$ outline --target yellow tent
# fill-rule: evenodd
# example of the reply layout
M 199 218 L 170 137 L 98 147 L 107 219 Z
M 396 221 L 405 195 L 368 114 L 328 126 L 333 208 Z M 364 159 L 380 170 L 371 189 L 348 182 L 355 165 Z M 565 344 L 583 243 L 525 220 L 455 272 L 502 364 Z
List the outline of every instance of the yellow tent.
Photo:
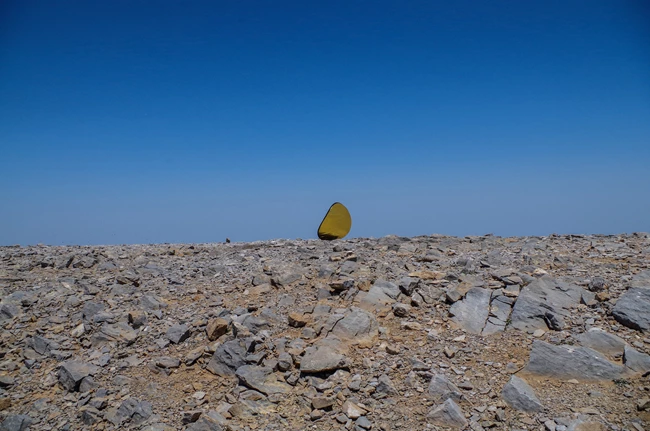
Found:
M 318 229 L 318 237 L 322 240 L 329 240 L 340 239 L 346 236 L 350 231 L 352 222 L 350 214 L 347 208 L 342 204 L 336 201 L 329 209 Z

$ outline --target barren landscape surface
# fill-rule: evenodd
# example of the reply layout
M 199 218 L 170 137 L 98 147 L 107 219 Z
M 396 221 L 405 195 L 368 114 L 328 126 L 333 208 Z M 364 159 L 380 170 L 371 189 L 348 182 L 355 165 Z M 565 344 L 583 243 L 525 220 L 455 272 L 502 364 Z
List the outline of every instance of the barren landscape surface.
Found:
M 619 430 L 638 431 L 650 428 L 650 241 L 647 233 L 615 235 L 559 235 L 504 238 L 490 235 L 459 238 L 439 235 L 327 241 L 307 240 L 279 240 L 249 243 L 100 246 L 0 246 L 0 431 L 44 430 L 352 430 Z

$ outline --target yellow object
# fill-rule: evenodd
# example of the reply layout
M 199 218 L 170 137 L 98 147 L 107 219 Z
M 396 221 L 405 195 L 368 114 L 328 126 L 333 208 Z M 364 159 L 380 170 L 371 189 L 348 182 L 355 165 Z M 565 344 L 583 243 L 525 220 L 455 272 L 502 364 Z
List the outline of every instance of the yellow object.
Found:
M 329 209 L 318 229 L 318 237 L 322 240 L 329 240 L 340 239 L 346 236 L 349 232 L 351 228 L 352 222 L 350 214 L 346 207 L 342 204 L 336 201 Z

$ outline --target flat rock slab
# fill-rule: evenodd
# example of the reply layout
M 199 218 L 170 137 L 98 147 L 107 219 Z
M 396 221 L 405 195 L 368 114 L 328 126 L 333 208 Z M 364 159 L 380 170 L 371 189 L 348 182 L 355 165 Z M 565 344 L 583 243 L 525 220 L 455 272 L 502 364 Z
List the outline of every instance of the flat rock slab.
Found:
M 562 329 L 564 320 L 570 316 L 571 308 L 580 303 L 584 289 L 549 277 L 543 277 L 534 281 L 522 289 L 514 306 L 511 316 L 511 326 L 517 329 L 530 332 L 539 329 Z
M 428 388 L 428 394 L 434 401 L 441 402 L 450 399 L 459 401 L 462 397 L 462 394 L 459 388 L 449 381 L 447 377 L 441 374 L 435 374 L 431 379 Z
M 0 431 L 25 431 L 29 429 L 33 421 L 29 416 L 25 415 L 9 415 L 0 425 Z
M 554 345 L 538 340 L 534 340 L 529 362 L 523 371 L 536 375 L 568 380 L 573 379 L 581 381 L 596 381 L 611 380 L 623 377 L 628 373 L 625 367 L 608 361 L 601 353 L 589 348 L 570 345 Z
M 130 327 L 127 323 L 119 322 L 114 324 L 104 323 L 101 328 L 101 332 L 110 338 L 116 341 L 124 342 L 128 344 L 132 344 L 137 337 L 137 332 Z
M 344 368 L 347 364 L 345 356 L 328 347 L 321 346 L 319 347 L 311 347 L 307 349 L 300 363 L 300 371 L 308 373 L 315 373 L 333 371 L 337 369 Z
M 396 302 L 396 299 L 400 292 L 399 287 L 393 283 L 379 279 L 372 286 L 367 293 L 359 293 L 359 306 L 366 310 L 373 311 L 378 308 L 380 309 Z
M 643 331 L 650 331 L 650 288 L 645 288 L 635 287 L 630 289 L 619 298 L 611 313 L 618 322 L 630 328 Z
M 287 393 L 291 390 L 291 386 L 283 382 L 278 381 L 272 369 L 268 367 L 257 366 L 253 365 L 245 365 L 236 369 L 236 375 L 244 385 L 252 389 L 254 389 L 266 395 Z
M 182 342 L 187 339 L 190 335 L 190 331 L 188 326 L 184 324 L 179 324 L 171 327 L 166 331 L 165 337 L 174 344 L 178 344 Z
M 79 361 L 68 361 L 61 364 L 59 371 L 58 378 L 63 387 L 70 391 L 78 391 L 83 379 L 89 376 L 94 375 L 100 370 L 100 368 L 91 364 Z
M 343 318 L 337 321 L 331 329 L 330 334 L 339 338 L 342 342 L 349 343 L 372 343 L 378 337 L 379 329 L 378 323 L 374 315 L 358 307 L 351 307 L 349 311 L 344 314 Z
M 221 376 L 233 376 L 238 368 L 245 365 L 245 357 L 247 352 L 241 341 L 237 339 L 226 342 L 219 346 L 216 350 L 211 359 L 206 367 L 206 369 L 214 374 Z
M 585 347 L 591 348 L 612 358 L 619 357 L 623 354 L 626 343 L 623 339 L 613 334 L 611 334 L 599 328 L 590 328 L 587 332 L 580 334 L 577 338 L 580 344 Z
M 646 270 L 639 273 L 634 276 L 630 282 L 630 287 L 650 288 L 650 270 Z
M 490 306 L 491 290 L 476 287 L 468 290 L 467 294 L 463 300 L 454 303 L 450 308 L 449 312 L 454 322 L 467 331 L 474 334 L 481 334 L 488 318 Z
M 650 355 L 639 352 L 631 347 L 626 345 L 624 349 L 624 362 L 625 366 L 631 370 L 636 373 L 645 373 L 650 372 Z
M 466 427 L 468 423 L 461 409 L 453 400 L 447 399 L 445 402 L 433 409 L 428 414 L 426 418 L 434 424 L 440 426 L 460 429 Z
M 507 404 L 514 409 L 525 412 L 530 413 L 536 412 L 542 410 L 543 406 L 535 394 L 533 388 L 524 380 L 514 375 L 512 375 L 508 383 L 504 387 L 502 391 L 502 397 Z

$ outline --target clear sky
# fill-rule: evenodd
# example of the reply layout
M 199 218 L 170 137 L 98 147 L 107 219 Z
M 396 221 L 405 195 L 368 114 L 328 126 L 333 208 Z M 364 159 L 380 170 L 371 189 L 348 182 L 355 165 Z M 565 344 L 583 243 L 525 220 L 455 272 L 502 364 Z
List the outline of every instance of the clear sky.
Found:
M 345 203 L 354 218 L 350 237 L 441 234 L 545 235 L 552 233 L 611 233 L 650 231 L 650 5 L 646 0 L 373 1 L 272 1 L 4 0 L 0 2 L 0 244 L 105 244 L 180 242 L 250 241 L 277 238 L 316 238 L 316 227 L 333 201 Z

